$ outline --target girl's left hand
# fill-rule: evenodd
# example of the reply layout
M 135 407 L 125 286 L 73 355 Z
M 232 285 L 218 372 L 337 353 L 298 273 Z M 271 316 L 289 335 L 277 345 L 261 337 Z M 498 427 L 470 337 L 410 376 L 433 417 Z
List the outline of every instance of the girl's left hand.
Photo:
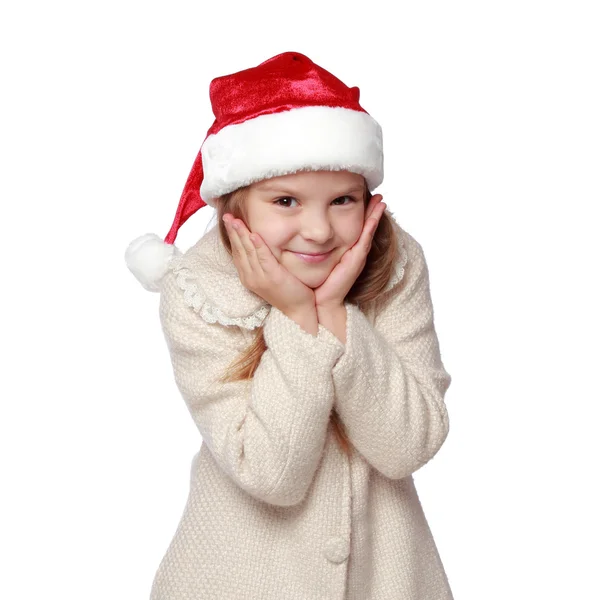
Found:
M 365 266 L 368 254 L 371 248 L 373 237 L 381 216 L 385 210 L 386 204 L 381 201 L 384 196 L 377 194 L 372 197 L 366 211 L 366 216 L 361 235 L 358 240 L 350 249 L 345 252 L 340 261 L 334 268 L 324 283 L 314 289 L 315 295 L 315 302 L 317 307 L 336 307 L 342 305 L 347 294 Z

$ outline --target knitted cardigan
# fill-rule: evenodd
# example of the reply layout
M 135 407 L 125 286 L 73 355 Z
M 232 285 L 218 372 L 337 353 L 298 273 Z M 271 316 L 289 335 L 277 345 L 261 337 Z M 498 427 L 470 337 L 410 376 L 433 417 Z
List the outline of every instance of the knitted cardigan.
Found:
M 448 435 L 449 423 L 444 397 L 451 380 L 442 363 L 433 317 L 428 270 L 421 245 L 403 229 L 399 229 L 402 256 L 384 293 L 390 298 L 378 315 L 363 313 L 356 305 L 345 302 L 347 313 L 346 344 L 320 324 L 315 337 L 275 307 L 244 287 L 215 226 L 184 254 L 177 257 L 161 284 L 159 313 L 178 388 L 203 439 L 191 463 L 189 495 L 175 534 L 159 565 L 150 591 L 152 600 L 452 600 L 452 592 L 411 476 L 437 453 Z M 223 383 L 216 381 L 250 342 L 261 324 L 267 347 L 252 380 Z M 335 405 L 353 447 L 350 458 L 340 450 L 330 422 L 330 412 Z

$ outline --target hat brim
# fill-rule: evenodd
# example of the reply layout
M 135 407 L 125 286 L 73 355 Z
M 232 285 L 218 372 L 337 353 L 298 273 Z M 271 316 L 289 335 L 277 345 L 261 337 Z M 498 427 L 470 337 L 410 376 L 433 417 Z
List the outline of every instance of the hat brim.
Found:
M 204 177 L 200 189 L 200 194 L 206 203 L 214 206 L 213 199 L 255 182 L 304 170 L 345 170 L 363 175 L 371 192 L 383 182 L 383 148 L 381 127 L 368 113 L 340 107 L 308 106 L 259 116 L 241 123 L 230 125 L 207 137 L 201 148 Z

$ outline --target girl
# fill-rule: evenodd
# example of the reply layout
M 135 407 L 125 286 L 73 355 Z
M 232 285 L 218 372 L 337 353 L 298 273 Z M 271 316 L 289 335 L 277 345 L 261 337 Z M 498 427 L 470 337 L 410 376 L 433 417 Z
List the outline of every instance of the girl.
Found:
M 451 600 L 453 595 L 411 476 L 437 453 L 447 436 L 449 426 L 444 397 L 451 380 L 442 363 L 434 325 L 428 270 L 421 245 L 392 219 L 380 195 L 370 194 L 384 180 L 381 126 L 359 105 L 359 88 L 350 88 L 301 53 L 286 51 L 252 68 L 212 80 L 209 93 L 215 117 L 186 183 L 172 227 L 164 241 L 152 233 L 132 241 L 125 255 L 128 266 L 147 289 L 160 292 L 160 319 L 171 356 L 175 380 L 204 441 L 192 461 L 189 497 L 177 529 L 152 583 L 151 600 Z M 173 245 L 178 229 L 194 212 L 207 204 L 215 208 L 219 223 L 183 255 Z

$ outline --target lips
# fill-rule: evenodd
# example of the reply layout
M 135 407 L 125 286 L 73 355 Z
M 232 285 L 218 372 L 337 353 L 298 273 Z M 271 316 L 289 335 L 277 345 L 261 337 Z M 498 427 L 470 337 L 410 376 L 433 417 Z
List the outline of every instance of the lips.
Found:
M 309 256 L 320 256 L 328 254 L 333 250 L 329 250 L 331 251 L 319 253 L 303 252 L 298 251 L 293 253 Z
M 332 254 L 333 250 L 326 253 L 316 254 L 306 254 L 304 253 L 292 252 L 297 258 L 307 263 L 317 263 L 325 261 Z

